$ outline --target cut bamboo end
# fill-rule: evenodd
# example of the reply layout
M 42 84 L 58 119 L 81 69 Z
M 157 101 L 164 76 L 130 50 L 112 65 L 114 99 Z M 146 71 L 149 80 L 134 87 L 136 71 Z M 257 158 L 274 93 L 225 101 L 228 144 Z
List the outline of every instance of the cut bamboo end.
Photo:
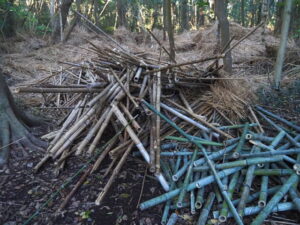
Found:
M 227 220 L 227 216 L 221 215 L 218 217 L 219 222 L 222 223 L 226 222 Z
M 264 208 L 266 206 L 266 202 L 261 200 L 258 202 L 258 206 L 262 208 Z

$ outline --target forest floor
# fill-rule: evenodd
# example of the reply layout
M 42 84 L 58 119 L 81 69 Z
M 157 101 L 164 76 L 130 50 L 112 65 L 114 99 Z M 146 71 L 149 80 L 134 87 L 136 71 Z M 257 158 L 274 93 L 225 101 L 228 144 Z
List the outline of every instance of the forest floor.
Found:
M 146 164 L 138 159 L 130 157 L 127 161 L 105 200 L 101 206 L 95 206 L 93 202 L 108 178 L 102 178 L 109 162 L 104 163 L 99 172 L 90 176 L 76 193 L 64 211 L 57 212 L 58 207 L 74 185 L 68 187 L 59 192 L 30 224 L 97 224 L 101 225 L 116 224 L 128 224 L 151 225 L 160 224 L 162 205 L 142 212 L 137 208 L 138 203 L 164 192 L 148 173 Z M 33 168 L 43 156 L 45 152 L 23 152 L 15 145 L 10 154 L 10 174 L 0 174 L 0 224 L 11 225 L 22 224 L 39 209 L 59 187 L 86 163 L 85 159 L 73 157 L 57 177 L 54 166 L 46 164 L 37 174 L 33 173 Z M 76 32 L 76 37 L 72 37 L 66 44 L 58 44 L 54 46 L 49 46 L 42 39 L 20 36 L 13 42 L 1 44 L 0 49 L 2 57 L 0 63 L 2 69 L 12 87 L 34 83 L 67 67 L 65 62 L 78 63 L 95 56 L 86 51 L 90 45 L 84 40 L 88 39 L 98 46 L 106 42 L 102 39 L 81 29 Z M 276 92 L 270 88 L 269 81 L 274 61 L 274 55 L 266 49 L 261 50 L 261 43 L 256 42 L 259 36 L 252 37 L 233 53 L 234 57 L 234 77 L 244 78 L 241 83 L 249 85 L 257 95 L 256 101 L 289 120 L 300 122 L 300 70 L 290 72 L 284 81 L 282 91 Z M 214 39 L 209 38 L 215 28 L 209 28 L 201 32 L 187 32 L 176 37 L 177 42 L 178 61 L 192 60 L 207 54 L 212 54 L 216 51 Z M 159 48 L 154 41 L 143 35 L 136 36 L 125 30 L 121 30 L 113 36 L 119 42 L 127 47 L 136 51 L 144 51 L 158 56 Z M 26 105 L 25 109 L 34 114 L 42 115 L 57 121 L 61 112 L 57 110 L 48 110 L 42 109 L 44 99 L 42 95 L 25 94 L 15 96 L 19 105 Z M 193 220 L 188 214 L 183 214 L 181 224 L 191 224 Z M 293 223 L 300 223 L 299 219 L 291 216 L 287 216 Z M 277 39 L 269 35 L 269 42 L 279 43 Z M 161 39 L 162 34 L 157 31 L 156 35 Z M 234 224 L 233 220 L 226 224 Z M 236 33 L 240 33 L 236 27 Z M 209 43 L 203 41 L 208 39 Z

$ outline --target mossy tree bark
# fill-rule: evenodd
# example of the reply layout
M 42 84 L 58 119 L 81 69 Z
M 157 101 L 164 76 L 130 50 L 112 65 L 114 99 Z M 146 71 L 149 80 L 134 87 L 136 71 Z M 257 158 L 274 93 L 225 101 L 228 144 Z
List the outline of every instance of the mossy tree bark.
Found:
M 43 122 L 36 119 L 30 117 L 17 109 L 12 96 L 4 78 L 0 71 L 0 171 L 3 172 L 8 168 L 7 165 L 9 153 L 9 149 L 12 143 L 20 144 L 24 148 L 29 148 L 33 150 L 37 150 L 47 146 L 46 144 L 35 137 L 30 133 L 29 128 L 31 126 L 40 126 Z

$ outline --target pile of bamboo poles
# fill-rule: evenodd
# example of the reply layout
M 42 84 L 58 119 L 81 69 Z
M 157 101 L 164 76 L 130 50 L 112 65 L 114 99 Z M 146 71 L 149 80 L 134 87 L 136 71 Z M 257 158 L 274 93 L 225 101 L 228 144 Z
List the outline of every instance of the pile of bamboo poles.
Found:
M 133 54 L 128 51 L 97 47 L 93 43 L 91 49 L 97 56 L 89 62 L 81 64 L 71 64 L 72 69 L 65 70 L 53 77 L 53 84 L 41 84 L 30 87 L 18 87 L 15 92 L 29 92 L 42 93 L 46 100 L 54 104 L 59 109 L 67 113 L 60 123 L 60 128 L 44 136 L 50 143 L 45 155 L 35 167 L 36 172 L 49 160 L 55 163 L 57 174 L 63 169 L 66 161 L 73 155 L 89 158 L 90 165 L 85 169 L 81 178 L 59 208 L 63 209 L 79 187 L 91 173 L 96 173 L 104 159 L 109 158 L 111 163 L 103 176 L 111 176 L 95 201 L 97 205 L 101 204 L 118 173 L 133 149 L 138 149 L 137 154 L 143 159 L 166 193 L 141 204 L 140 208 L 144 210 L 161 203 L 166 203 L 162 217 L 162 224 L 166 224 L 170 210 L 190 207 L 191 215 L 201 211 L 198 224 L 205 224 L 208 218 L 213 218 L 210 222 L 216 221 L 225 222 L 227 218 L 234 217 L 237 224 L 243 224 L 243 216 L 260 213 L 252 224 L 260 224 L 273 210 L 278 211 L 293 209 L 299 206 L 296 188 L 300 171 L 300 150 L 299 137 L 293 131 L 300 132 L 299 127 L 259 107 L 255 113 L 250 106 L 246 106 L 249 111 L 249 123 L 240 125 L 222 126 L 207 118 L 202 114 L 198 99 L 192 101 L 179 89 L 182 85 L 190 87 L 203 87 L 207 82 L 191 75 L 195 69 L 191 65 L 224 57 L 219 56 L 182 63 L 169 64 L 147 57 L 145 53 Z M 267 135 L 259 121 L 257 115 L 267 123 L 271 129 L 279 131 L 278 135 Z M 260 193 L 250 194 L 255 179 L 261 182 Z M 255 199 L 259 199 L 259 207 L 250 208 L 245 206 Z M 280 203 L 283 196 L 289 192 L 292 202 Z M 179 215 L 173 213 L 170 217 L 168 224 L 174 224 Z M 269 117 L 279 120 L 284 126 L 274 123 Z M 198 76 L 207 75 L 198 71 Z
M 188 208 L 192 215 L 198 215 L 197 224 L 215 224 L 228 222 L 228 218 L 234 217 L 236 224 L 242 224 L 245 216 L 253 216 L 252 225 L 260 225 L 273 212 L 296 210 L 300 211 L 300 196 L 298 190 L 298 186 L 300 171 L 300 127 L 256 105 L 256 112 L 264 123 L 269 132 L 264 132 L 264 128 L 260 124 L 254 123 L 247 123 L 240 125 L 218 127 L 222 130 L 227 131 L 241 130 L 241 136 L 221 142 L 211 142 L 211 132 L 192 136 L 183 130 L 148 103 L 144 102 L 149 108 L 172 126 L 184 137 L 167 137 L 174 140 L 193 144 L 188 148 L 180 145 L 170 146 L 170 151 L 161 153 L 161 165 L 163 173 L 170 185 L 170 191 L 140 204 L 140 209 L 143 210 L 164 203 L 161 224 L 175 224 L 180 215 L 180 209 Z M 254 128 L 260 126 L 261 132 L 255 132 Z M 169 213 L 174 212 L 168 220 Z M 281 123 L 274 123 L 274 119 Z

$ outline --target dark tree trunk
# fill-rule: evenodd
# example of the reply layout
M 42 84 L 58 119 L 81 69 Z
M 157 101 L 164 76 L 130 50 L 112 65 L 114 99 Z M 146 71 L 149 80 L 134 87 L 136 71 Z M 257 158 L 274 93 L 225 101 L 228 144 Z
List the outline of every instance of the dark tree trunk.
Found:
M 242 26 L 245 26 L 245 0 L 241 0 L 241 22 Z
M 181 24 L 181 30 L 187 30 L 189 29 L 188 18 L 188 0 L 182 0 L 181 3 L 181 11 L 180 9 L 181 16 L 180 20 Z
M 127 12 L 126 8 L 127 8 L 125 4 L 125 1 L 123 0 L 117 0 L 117 13 L 118 17 L 117 22 L 117 27 L 118 27 L 122 26 L 127 27 L 126 18 L 126 10 Z
M 14 10 L 13 12 L 12 8 L 14 4 L 14 0 L 10 0 L 6 3 L 7 5 L 7 12 L 6 23 L 4 24 L 4 28 L 2 28 L 5 36 L 8 37 L 13 37 L 15 34 L 15 19 Z
M 52 42 L 55 43 L 58 39 L 59 35 L 60 37 L 61 29 L 63 31 L 66 25 L 67 19 L 69 12 L 71 6 L 73 2 L 73 0 L 61 0 L 61 5 L 59 5 L 60 8 L 56 11 L 54 20 L 53 25 L 55 27 L 51 28 L 53 29 L 52 34 Z M 60 18 L 61 16 L 61 20 L 60 22 Z M 61 26 L 62 24 L 62 28 Z
M 45 147 L 45 143 L 40 141 L 31 134 L 28 129 L 29 126 L 37 125 L 41 125 L 41 122 L 29 117 L 17 109 L 12 96 L 4 78 L 1 72 L 0 73 L 0 134 L 0 171 L 4 172 L 3 171 L 7 169 L 7 165 L 9 152 L 9 147 L 11 142 L 14 142 L 20 144 L 25 148 L 28 147 L 32 149 L 40 149 L 40 147 Z
M 217 0 L 215 3 L 215 13 L 218 19 L 220 27 L 221 35 L 221 49 L 223 49 L 227 44 L 230 41 L 229 24 L 227 17 L 226 12 L 224 1 L 225 0 Z M 224 64 L 224 70 L 229 73 L 233 72 L 232 71 L 232 61 L 231 52 L 228 52 L 225 56 L 223 60 Z

